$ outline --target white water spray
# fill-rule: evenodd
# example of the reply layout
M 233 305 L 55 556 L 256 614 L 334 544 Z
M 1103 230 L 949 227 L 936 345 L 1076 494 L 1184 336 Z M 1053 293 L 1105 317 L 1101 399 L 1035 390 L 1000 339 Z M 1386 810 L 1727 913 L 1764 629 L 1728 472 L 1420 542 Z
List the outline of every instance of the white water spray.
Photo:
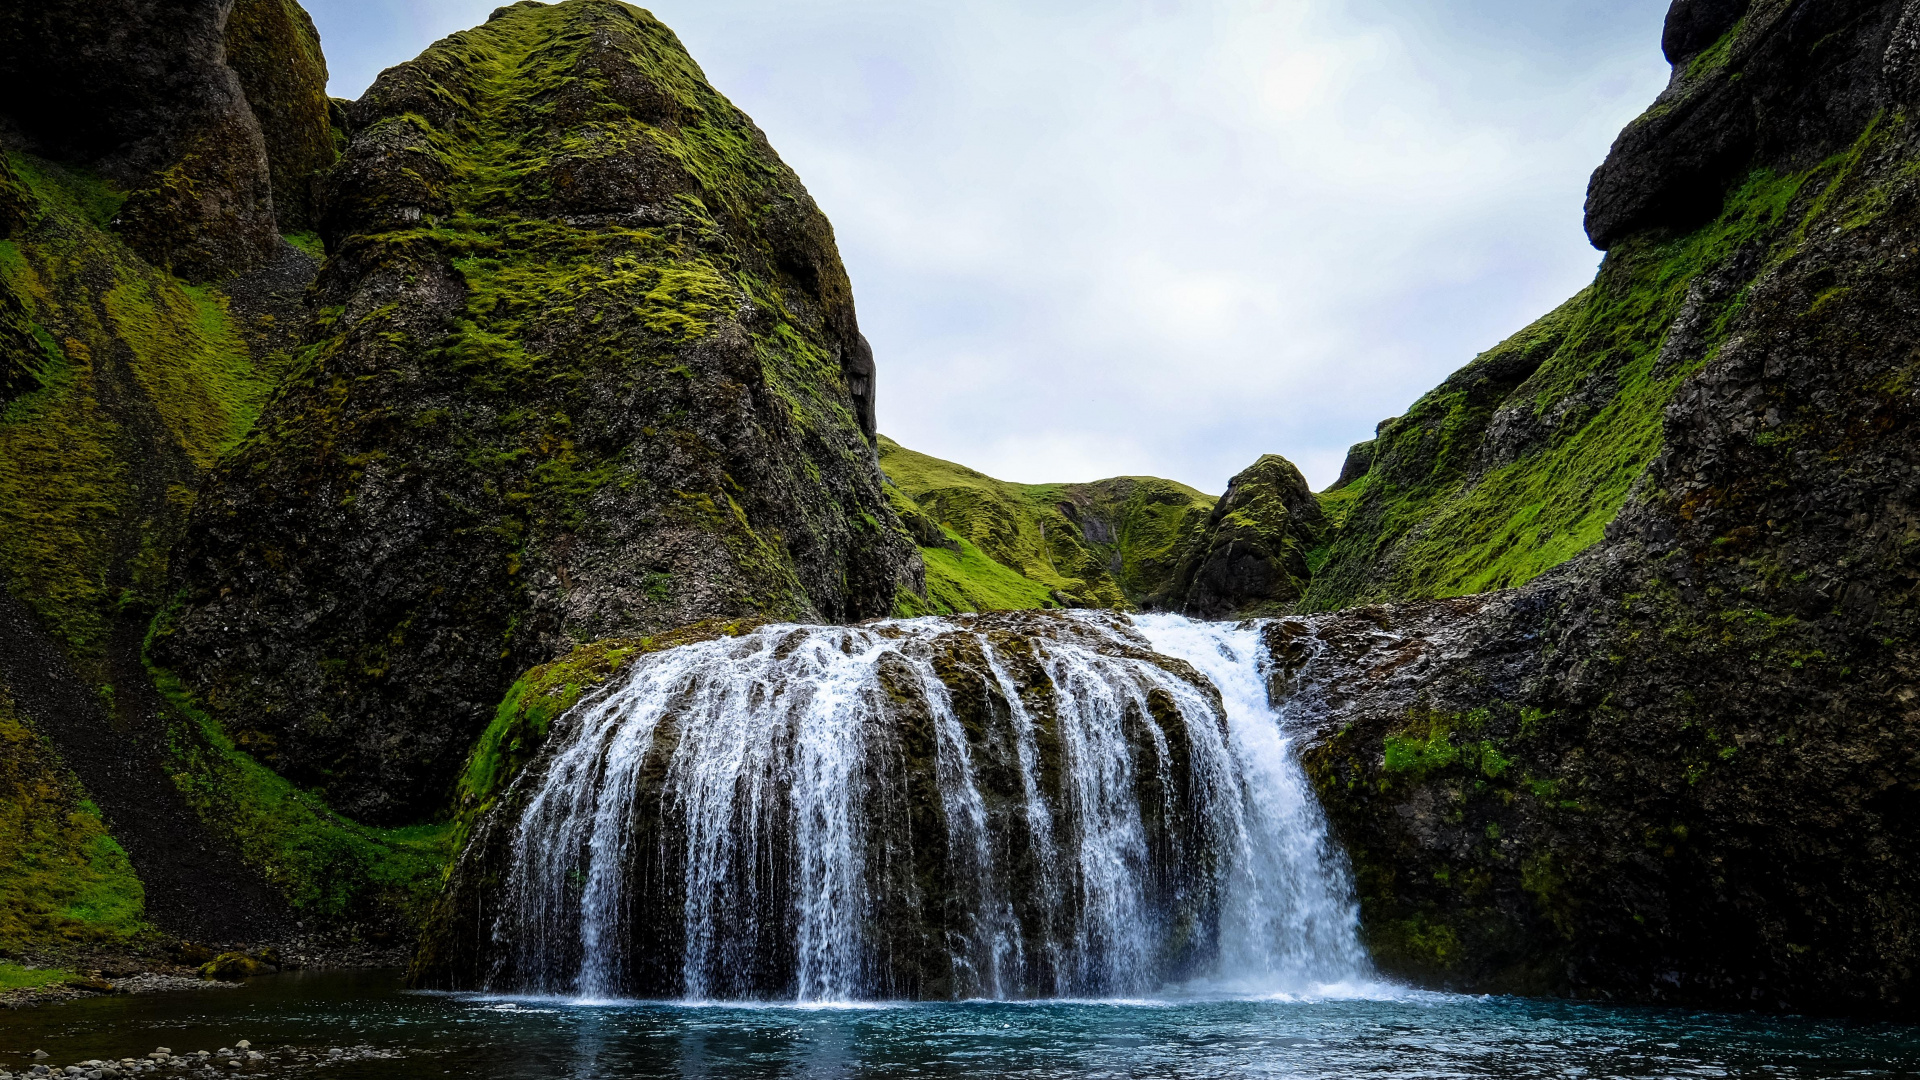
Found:
M 639 658 L 620 680 L 558 721 L 543 764 L 522 777 L 503 906 L 493 924 L 495 989 L 600 997 L 787 998 L 815 1002 L 897 997 L 1135 997 L 1183 984 L 1296 995 L 1363 978 L 1367 967 L 1344 874 L 1296 758 L 1286 718 L 1267 704 L 1257 627 L 1197 623 L 1175 616 L 982 616 L 840 627 L 777 626 Z M 1166 656 L 1186 660 L 1206 678 L 1198 681 Z

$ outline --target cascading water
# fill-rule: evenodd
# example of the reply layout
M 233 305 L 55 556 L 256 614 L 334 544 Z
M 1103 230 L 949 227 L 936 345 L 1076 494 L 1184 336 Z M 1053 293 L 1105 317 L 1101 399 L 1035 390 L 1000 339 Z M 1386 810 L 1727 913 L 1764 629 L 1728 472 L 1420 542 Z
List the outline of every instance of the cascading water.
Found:
M 1291 747 L 1287 720 L 1267 704 L 1258 629 L 1159 616 L 1021 614 L 824 627 L 776 626 L 639 658 L 623 676 L 558 721 L 540 763 L 517 781 L 497 907 L 490 910 L 488 989 L 601 997 L 840 999 L 1135 996 L 1182 984 L 1296 994 L 1363 977 L 1367 965 L 1345 876 Z

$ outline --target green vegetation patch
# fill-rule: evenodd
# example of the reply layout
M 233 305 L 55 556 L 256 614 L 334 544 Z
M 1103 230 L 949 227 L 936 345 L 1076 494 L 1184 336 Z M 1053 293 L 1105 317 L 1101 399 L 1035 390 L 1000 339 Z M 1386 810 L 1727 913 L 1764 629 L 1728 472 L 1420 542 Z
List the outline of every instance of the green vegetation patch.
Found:
M 1803 172 L 1782 175 L 1758 170 L 1730 194 L 1717 221 L 1686 235 L 1642 234 L 1615 247 L 1591 287 L 1450 378 L 1401 417 L 1382 424 L 1368 474 L 1322 500 L 1330 517 L 1341 525 L 1329 544 L 1309 558 L 1317 574 L 1302 609 L 1330 610 L 1367 602 L 1467 595 L 1523 584 L 1598 542 L 1638 478 L 1660 450 L 1663 411 L 1680 383 L 1716 355 L 1729 322 L 1745 302 L 1744 282 L 1793 253 L 1820 221 L 1849 213 L 1836 198 L 1865 152 L 1888 137 L 1887 124 L 1875 123 L 1853 148 Z M 1692 295 L 1691 340 L 1674 341 L 1669 333 Z M 1698 290 L 1696 284 L 1737 264 L 1743 267 L 1729 287 Z
M 86 799 L 77 780 L 60 765 L 54 752 L 20 717 L 5 686 L 0 684 L 0 947 L 10 950 L 68 944 L 107 945 L 123 943 L 144 932 L 144 891 L 122 848 L 110 835 L 96 806 Z M 0 990 L 42 983 L 5 983 L 9 977 L 0 968 Z
M 0 410 L 0 570 L 6 585 L 82 663 L 97 666 L 114 609 L 125 604 L 159 605 L 166 552 L 184 524 L 196 481 L 252 425 L 272 380 L 257 370 L 218 293 L 189 287 L 142 261 L 102 226 L 116 204 L 112 190 L 96 178 L 19 154 L 7 161 L 34 203 L 34 222 L 0 244 L 0 288 L 23 315 L 38 353 L 34 388 Z
M 449 854 L 450 826 L 435 824 L 383 830 L 360 825 L 331 810 L 320 797 L 300 789 L 235 746 L 218 724 L 196 707 L 171 673 L 153 668 L 155 683 L 175 711 L 169 747 L 173 780 L 202 819 L 232 842 L 243 858 L 281 892 L 295 911 L 328 922 L 416 926 L 434 897 Z
M 1047 609 L 1059 606 L 1046 586 L 1026 577 L 987 556 L 980 549 L 953 530 L 942 526 L 944 534 L 959 550 L 937 547 L 921 548 L 927 572 L 925 605 L 918 604 L 911 594 L 904 594 L 899 614 L 905 617 L 980 611 Z
M 27 989 L 37 989 L 66 982 L 77 977 L 75 972 L 57 969 L 30 968 L 7 962 L 0 962 L 0 992 Z
M 912 451 L 883 436 L 879 441 L 882 469 L 911 505 L 901 512 L 912 529 L 914 514 L 923 514 L 941 530 L 940 535 L 917 535 L 928 570 L 927 610 L 936 612 L 1055 607 L 1135 607 L 1169 583 L 1187 546 L 1198 536 L 1216 500 L 1177 483 L 1156 478 L 1126 477 L 1086 484 L 1019 485 L 1000 481 L 965 467 Z

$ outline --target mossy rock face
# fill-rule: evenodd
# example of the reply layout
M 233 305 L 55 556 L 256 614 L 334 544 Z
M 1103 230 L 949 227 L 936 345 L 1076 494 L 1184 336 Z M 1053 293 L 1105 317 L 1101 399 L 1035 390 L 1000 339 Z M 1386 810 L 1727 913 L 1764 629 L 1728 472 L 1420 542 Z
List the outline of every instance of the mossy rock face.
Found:
M 127 194 L 114 226 L 147 260 L 197 282 L 221 279 L 256 268 L 269 260 L 278 242 L 267 148 L 239 80 L 224 62 L 223 36 L 229 5 L 205 0 L 182 4 L 151 0 L 48 0 L 0 7 L 0 108 L 30 142 L 18 149 L 101 173 Z
M 1525 584 L 1476 599 L 1358 609 L 1303 620 L 1271 641 L 1282 690 L 1326 725 L 1305 758 L 1334 828 L 1352 858 L 1368 936 L 1383 970 L 1462 991 L 1543 992 L 1689 1005 L 1920 1018 L 1920 781 L 1914 687 L 1920 676 L 1920 546 L 1912 542 L 1920 497 L 1920 308 L 1905 254 L 1920 249 L 1920 132 L 1904 110 L 1912 18 L 1891 4 L 1753 6 L 1734 29 L 1692 61 L 1615 157 L 1641 146 L 1655 172 L 1691 152 L 1674 116 L 1700 91 L 1778 104 L 1759 113 L 1770 129 L 1705 225 L 1642 227 L 1616 239 L 1595 287 L 1383 428 L 1370 473 L 1326 501 L 1347 520 L 1319 599 Z M 1553 545 L 1576 541 L 1577 555 L 1549 561 Z
M 1201 618 L 1250 617 L 1286 613 L 1305 592 L 1311 575 L 1307 554 L 1319 546 L 1327 529 L 1322 510 L 1298 468 L 1282 457 L 1269 454 L 1235 477 L 1197 535 L 1190 540 L 1171 582 L 1148 603 Z
M 1589 189 L 1587 226 L 1596 244 L 1610 252 L 1592 286 L 1483 356 L 1381 428 L 1322 501 L 1337 530 L 1311 560 L 1316 575 L 1301 607 L 1325 611 L 1367 602 L 1466 595 L 1525 584 L 1599 543 L 1636 484 L 1665 449 L 1664 415 L 1685 383 L 1736 337 L 1733 327 L 1761 280 L 1818 227 L 1853 232 L 1884 214 L 1899 185 L 1898 167 L 1879 159 L 1905 138 L 1905 107 L 1920 96 L 1920 53 L 1913 23 L 1894 2 L 1818 5 L 1687 0 L 1674 6 L 1666 45 L 1676 64 L 1675 77 L 1649 110 L 1623 131 Z M 1866 192 L 1841 216 L 1827 191 L 1862 183 Z
M 224 28 L 226 65 L 236 74 L 262 134 L 270 170 L 275 214 L 282 232 L 301 232 L 314 228 L 317 221 L 316 188 L 317 175 L 332 166 L 338 155 L 327 93 L 328 74 L 317 31 L 306 11 L 294 0 L 237 0 Z
M 928 566 L 926 599 L 903 598 L 906 614 L 1051 608 L 1133 608 L 1168 590 L 1187 548 L 1196 540 L 1216 500 L 1178 483 L 1150 477 L 1122 477 L 1086 484 L 1019 485 L 1000 481 L 959 465 L 914 452 L 882 436 L 878 445 L 892 495 Z
M 311 345 L 269 412 L 208 487 L 174 569 L 180 604 L 155 635 L 155 655 L 243 747 L 363 821 L 401 822 L 439 813 L 451 795 L 461 759 L 518 673 L 595 639 L 637 637 L 713 617 L 854 620 L 885 614 L 924 586 L 914 545 L 890 507 L 864 428 L 873 375 L 828 223 L 752 122 L 712 89 L 669 30 L 640 10 L 608 0 L 519 5 L 387 72 L 349 112 L 354 139 L 330 177 L 322 225 L 331 257 L 319 283 Z

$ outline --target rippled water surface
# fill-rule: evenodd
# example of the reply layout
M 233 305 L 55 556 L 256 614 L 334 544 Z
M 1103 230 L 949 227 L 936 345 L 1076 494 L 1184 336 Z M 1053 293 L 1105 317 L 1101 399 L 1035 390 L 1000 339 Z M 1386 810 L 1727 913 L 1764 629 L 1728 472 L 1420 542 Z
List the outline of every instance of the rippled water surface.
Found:
M 18 1068 L 34 1048 L 46 1048 L 55 1064 L 142 1054 L 163 1043 L 176 1051 L 215 1050 L 245 1037 L 261 1048 L 369 1046 L 406 1052 L 398 1060 L 364 1061 L 312 1070 L 314 1077 L 656 1078 L 888 1077 L 1834 1077 L 1920 1075 L 1920 1028 L 1416 994 L 1371 1000 L 1143 1002 L 921 1005 L 833 1008 L 599 1004 L 408 993 L 393 975 L 280 975 L 239 990 L 100 1000 L 0 1015 L 0 1068 Z

